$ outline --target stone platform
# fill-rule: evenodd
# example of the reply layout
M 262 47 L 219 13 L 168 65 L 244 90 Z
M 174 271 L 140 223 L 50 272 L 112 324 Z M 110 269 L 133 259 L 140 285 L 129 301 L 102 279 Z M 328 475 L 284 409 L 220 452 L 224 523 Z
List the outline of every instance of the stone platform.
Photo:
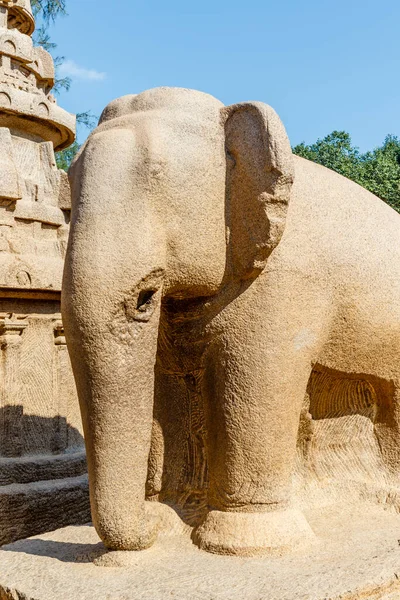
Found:
M 165 600 L 399 600 L 400 593 L 400 515 L 379 508 L 364 505 L 358 507 L 324 508 L 306 515 L 319 541 L 312 547 L 289 556 L 268 558 L 238 558 L 212 555 L 198 550 L 190 541 L 189 531 L 174 515 L 169 517 L 175 524 L 175 534 L 161 535 L 156 545 L 149 550 L 135 553 L 106 553 L 92 526 L 67 527 L 51 533 L 20 541 L 0 549 L 0 600 L 51 600 Z

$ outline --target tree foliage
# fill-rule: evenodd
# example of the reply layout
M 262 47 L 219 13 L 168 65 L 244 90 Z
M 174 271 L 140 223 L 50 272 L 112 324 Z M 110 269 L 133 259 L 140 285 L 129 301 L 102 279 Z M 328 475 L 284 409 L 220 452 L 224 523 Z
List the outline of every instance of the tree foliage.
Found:
M 54 23 L 57 17 L 61 15 L 66 15 L 66 9 L 65 0 L 32 0 L 32 8 L 35 18 L 40 21 L 40 26 L 36 28 L 33 38 L 35 44 L 41 46 L 47 51 L 52 53 L 58 45 L 51 41 L 48 29 L 51 23 Z M 61 90 L 69 90 L 72 80 L 68 77 L 61 77 L 56 76 L 55 83 L 53 90 L 54 94 L 59 94 Z M 54 61 L 56 72 L 58 67 L 63 63 L 65 57 L 55 56 Z
M 40 16 L 43 21 L 45 25 L 49 25 L 51 21 L 54 22 L 57 17 L 61 15 L 66 15 L 66 4 L 65 0 L 31 0 L 31 4 L 33 12 L 35 17 Z
M 56 153 L 56 157 L 57 167 L 63 170 L 67 172 L 74 158 L 78 152 L 80 148 L 80 144 L 76 141 L 70 146 L 64 150 Z
M 331 169 L 358 183 L 382 199 L 400 213 L 400 139 L 393 135 L 388 135 L 381 146 L 369 152 L 361 153 L 357 147 L 353 146 L 350 135 L 344 131 L 334 131 L 323 139 L 319 139 L 313 144 L 307 146 L 304 142 L 292 148 L 294 153 Z
M 49 27 L 60 16 L 67 15 L 66 8 L 66 0 L 31 0 L 32 9 L 35 17 L 40 23 L 34 34 L 34 43 L 41 46 L 50 53 L 54 52 L 57 46 L 50 38 Z M 58 167 L 67 171 L 80 146 L 76 140 L 69 148 L 56 153 L 56 159 Z M 57 67 L 61 66 L 65 59 L 61 56 L 53 56 L 56 72 L 55 84 L 53 90 L 54 94 L 59 94 L 62 90 L 69 91 L 71 84 L 71 79 L 68 77 L 61 77 L 57 76 Z M 97 117 L 89 111 L 85 111 L 77 114 L 77 123 L 91 129 L 96 125 Z

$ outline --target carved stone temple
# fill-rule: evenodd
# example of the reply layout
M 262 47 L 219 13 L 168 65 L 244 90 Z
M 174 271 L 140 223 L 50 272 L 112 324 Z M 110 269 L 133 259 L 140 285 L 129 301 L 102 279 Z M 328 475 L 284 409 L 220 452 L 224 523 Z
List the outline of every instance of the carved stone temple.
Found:
M 59 107 L 51 93 L 54 83 L 54 67 L 52 58 L 42 47 L 34 47 L 31 38 L 35 25 L 29 0 L 0 0 L 0 544 L 25 536 L 56 528 L 60 525 L 87 520 L 89 514 L 84 447 L 78 403 L 60 313 L 60 297 L 64 255 L 66 248 L 70 215 L 70 193 L 66 173 L 57 169 L 54 152 L 69 146 L 75 140 L 75 117 Z

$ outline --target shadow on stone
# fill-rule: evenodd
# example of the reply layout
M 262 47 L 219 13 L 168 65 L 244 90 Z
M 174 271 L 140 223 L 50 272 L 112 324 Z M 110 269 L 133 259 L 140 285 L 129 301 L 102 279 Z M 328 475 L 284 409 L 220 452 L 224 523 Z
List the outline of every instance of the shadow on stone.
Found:
M 0 409 L 0 545 L 10 543 L 16 540 L 36 535 L 68 525 L 87 523 L 90 519 L 90 513 L 86 459 L 83 437 L 77 428 L 70 426 L 64 416 L 45 417 L 24 414 L 23 405 L 7 406 Z
M 42 556 L 69 563 L 93 563 L 94 560 L 102 556 L 108 552 L 103 543 L 99 541 L 97 544 L 77 543 L 69 543 L 61 541 L 41 539 L 25 539 L 11 545 L 2 547 L 2 550 L 15 553 L 22 553 L 37 556 Z M 82 531 L 86 527 L 91 528 L 91 525 L 81 526 Z
M 75 448 L 84 450 L 84 441 L 80 432 L 74 427 L 69 424 L 64 416 L 45 417 L 28 414 L 24 414 L 24 407 L 20 405 L 8 405 L 0 409 L 0 457 L 9 458 L 15 458 L 30 455 L 51 455 L 74 451 Z

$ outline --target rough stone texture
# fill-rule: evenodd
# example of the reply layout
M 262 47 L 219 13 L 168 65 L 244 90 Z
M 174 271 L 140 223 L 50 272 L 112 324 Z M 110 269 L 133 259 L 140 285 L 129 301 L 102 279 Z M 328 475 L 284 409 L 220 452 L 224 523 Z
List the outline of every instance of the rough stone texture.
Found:
M 70 216 L 70 193 L 65 174 L 56 168 L 54 149 L 63 147 L 74 140 L 75 117 L 58 107 L 50 93 L 54 83 L 54 66 L 50 55 L 41 48 L 34 48 L 30 35 L 35 27 L 28 0 L 0 0 L 0 337 L 0 544 L 67 524 L 84 522 L 89 517 L 85 456 L 78 402 L 61 320 L 60 307 L 61 282 Z
M 1 20 L 1 26 L 3 27 L 7 26 L 11 29 L 15 28 L 19 31 L 29 36 L 33 33 L 35 26 L 30 0 L 2 0 L 2 9 L 0 10 Z
M 21 130 L 43 140 L 52 142 L 56 150 L 67 147 L 74 141 L 75 117 L 57 106 L 55 99 L 50 93 L 54 83 L 54 65 L 50 54 L 40 47 L 34 47 L 30 36 L 34 28 L 34 22 L 31 12 L 29 0 L 2 0 L 0 6 L 0 127 L 4 127 Z
M 107 554 L 92 526 L 70 527 L 10 545 L 0 550 L 0 600 L 71 600 L 164 600 L 168 598 L 179 600 L 397 600 L 400 596 L 400 515 L 370 506 L 358 507 L 345 505 L 320 511 L 307 511 L 306 516 L 316 534 L 318 541 L 306 550 L 300 550 L 286 557 L 250 558 L 215 556 L 200 551 L 190 542 L 189 533 L 178 533 L 185 528 L 170 517 L 168 538 L 163 532 L 152 549 L 139 552 L 115 552 Z
M 293 155 L 281 120 L 269 106 L 254 102 L 225 107 L 216 99 L 200 92 L 171 88 L 160 88 L 113 101 L 104 111 L 98 128 L 92 133 L 71 169 L 72 199 L 71 232 L 64 276 L 63 309 L 67 338 L 81 402 L 88 455 L 92 516 L 98 533 L 109 549 L 144 549 L 155 541 L 158 525 L 146 508 L 145 497 L 170 503 L 188 523 L 195 526 L 193 539 L 200 548 L 222 554 L 252 555 L 280 552 L 313 543 L 314 535 L 305 516 L 307 509 L 342 501 L 373 502 L 400 507 L 400 216 L 370 192 L 329 170 Z

